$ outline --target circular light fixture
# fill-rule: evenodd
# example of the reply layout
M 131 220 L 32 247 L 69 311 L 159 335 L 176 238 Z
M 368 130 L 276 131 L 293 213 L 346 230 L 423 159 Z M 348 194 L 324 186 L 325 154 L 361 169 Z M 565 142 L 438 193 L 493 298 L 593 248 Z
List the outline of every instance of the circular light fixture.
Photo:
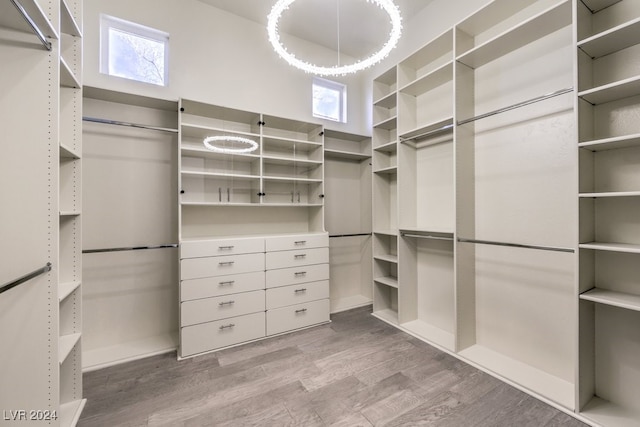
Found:
M 367 68 L 383 60 L 395 47 L 401 35 L 402 25 L 402 19 L 397 5 L 391 0 L 367 0 L 367 2 L 374 3 L 383 9 L 389 16 L 392 27 L 389 36 L 389 38 L 380 50 L 368 57 L 351 64 L 340 66 L 326 67 L 315 65 L 297 58 L 294 54 L 288 52 L 281 42 L 278 29 L 278 23 L 283 13 L 295 0 L 278 0 L 269 14 L 267 27 L 269 39 L 276 53 L 284 59 L 291 65 L 306 72 L 318 75 L 329 76 L 344 75 L 354 73 Z
M 240 154 L 253 152 L 258 148 L 258 144 L 254 141 L 245 137 L 233 136 L 209 136 L 204 139 L 203 143 L 207 149 L 218 153 L 233 154 Z M 231 147 L 219 144 L 220 143 L 227 143 L 227 142 L 231 143 Z

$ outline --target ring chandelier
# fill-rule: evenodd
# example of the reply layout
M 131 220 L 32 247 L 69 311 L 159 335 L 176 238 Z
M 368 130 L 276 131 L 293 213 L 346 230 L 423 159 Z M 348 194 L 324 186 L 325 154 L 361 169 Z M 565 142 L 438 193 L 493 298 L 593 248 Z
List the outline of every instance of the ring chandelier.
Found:
M 389 16 L 392 27 L 388 39 L 380 50 L 368 57 L 352 64 L 341 66 L 326 67 L 315 65 L 297 58 L 294 54 L 288 52 L 285 46 L 281 43 L 278 28 L 278 23 L 283 13 L 295 0 L 278 0 L 269 14 L 267 27 L 269 39 L 276 53 L 284 59 L 291 65 L 304 71 L 310 73 L 323 76 L 333 76 L 351 74 L 367 68 L 383 60 L 395 47 L 401 35 L 402 25 L 402 20 L 398 6 L 391 0 L 367 0 L 367 2 L 373 3 L 382 8 Z
M 254 141 L 248 138 L 237 136 L 209 136 L 204 139 L 203 143 L 207 149 L 218 153 L 233 154 L 241 154 L 253 152 L 258 149 L 258 144 Z M 227 142 L 232 143 L 231 147 L 226 146 Z

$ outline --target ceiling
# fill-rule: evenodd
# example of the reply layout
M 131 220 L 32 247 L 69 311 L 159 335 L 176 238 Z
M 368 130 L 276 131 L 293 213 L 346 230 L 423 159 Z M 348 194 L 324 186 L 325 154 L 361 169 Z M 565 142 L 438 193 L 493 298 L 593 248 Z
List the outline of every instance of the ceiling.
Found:
M 279 26 L 281 32 L 316 44 L 355 58 L 363 58 L 377 51 L 388 38 L 390 27 L 388 15 L 379 6 L 364 0 L 298 0 L 282 15 Z M 268 14 L 276 0 L 199 0 L 202 2 L 266 26 Z M 395 0 L 405 23 L 409 18 L 428 5 L 432 0 Z M 304 59 L 295 51 L 291 52 Z M 340 25 L 338 30 L 338 20 Z

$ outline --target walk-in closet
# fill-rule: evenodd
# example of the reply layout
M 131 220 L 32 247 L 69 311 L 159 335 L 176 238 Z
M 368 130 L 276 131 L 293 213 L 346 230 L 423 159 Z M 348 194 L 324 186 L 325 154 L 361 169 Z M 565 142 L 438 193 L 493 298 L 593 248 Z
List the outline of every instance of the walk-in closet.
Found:
M 640 427 L 640 71 L 640 1 L 634 0 L 64 0 L 0 0 L 0 120 L 1 126 L 0 191 L 0 426 L 408 426 Z

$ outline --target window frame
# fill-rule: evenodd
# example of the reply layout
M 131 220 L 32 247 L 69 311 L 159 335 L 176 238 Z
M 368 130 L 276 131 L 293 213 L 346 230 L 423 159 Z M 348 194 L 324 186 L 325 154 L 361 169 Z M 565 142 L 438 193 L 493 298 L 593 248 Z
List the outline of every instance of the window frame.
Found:
M 314 76 L 312 84 L 312 116 L 320 119 L 329 120 L 334 122 L 345 123 L 347 122 L 347 85 L 342 83 Z M 314 92 L 315 86 L 319 86 L 327 89 L 339 91 L 339 97 L 338 118 L 329 117 L 318 113 L 315 111 Z
M 167 87 L 169 83 L 169 33 L 133 22 L 105 14 L 100 14 L 100 62 L 99 67 L 101 73 L 109 76 L 152 85 L 162 87 Z M 110 51 L 110 41 L 109 33 L 112 28 L 138 37 L 155 41 L 164 45 L 164 58 L 163 83 L 157 83 L 134 78 L 111 74 L 109 69 Z

